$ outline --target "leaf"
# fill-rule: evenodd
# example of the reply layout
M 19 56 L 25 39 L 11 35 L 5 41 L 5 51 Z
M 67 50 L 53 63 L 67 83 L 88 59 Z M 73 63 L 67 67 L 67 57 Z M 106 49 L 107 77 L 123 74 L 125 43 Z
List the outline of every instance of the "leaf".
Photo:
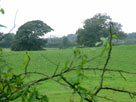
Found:
M 22 98 L 22 102 L 26 102 L 26 97 L 23 96 Z
M 116 39 L 120 39 L 119 38 L 117 35 L 113 34 L 112 37 Z
M 4 88 L 4 92 L 7 93 L 8 93 L 8 85 Z
M 77 76 L 78 75 L 82 74 L 81 73 L 81 68 L 80 68 L 76 69 Z
M 0 11 L 3 15 L 5 12 L 3 8 L 1 8 Z
M 82 64 L 86 64 L 87 62 L 87 60 L 85 58 L 83 61 L 82 59 Z
M 98 46 L 102 44 L 102 42 L 98 42 L 94 45 L 97 46 Z
M 87 91 L 88 90 L 83 87 L 79 86 L 77 87 L 80 92 L 82 92 L 86 93 Z
M 80 92 L 81 96 L 81 97 L 85 99 L 87 96 L 87 89 L 86 89 L 83 87 L 79 86 L 77 87 Z
M 106 42 L 107 38 L 101 37 L 100 40 L 104 42 L 105 40 Z
M 104 56 L 103 55 L 105 52 L 107 47 L 104 47 L 104 48 L 101 52 L 100 56 Z
M 16 91 L 17 89 L 18 88 L 12 87 L 10 87 L 12 93 Z
M 73 86 L 74 85 L 79 85 L 80 83 L 80 76 L 78 75 L 76 76 L 72 79 Z
M 104 38 L 105 37 L 101 37 L 100 39 L 102 42 L 103 43 L 102 46 L 105 46 L 108 40 L 108 37 Z
M 48 102 L 48 98 L 45 94 L 43 97 L 42 95 L 41 102 Z
M 110 48 L 110 43 L 108 41 L 107 46 L 107 48 Z
M 81 98 L 80 102 L 83 102 L 83 99 Z
M 3 85 L 4 84 L 0 83 L 0 89 L 3 89 Z
M 26 70 L 27 65 L 30 60 L 29 57 L 29 53 L 27 52 L 25 52 L 25 56 L 23 66 L 22 64 L 22 69 L 25 69 Z
M 22 95 L 21 92 L 16 92 L 18 93 L 15 93 L 11 96 L 9 98 L 10 100 L 14 100 Z
M 65 64 L 64 68 L 60 71 L 62 72 L 66 70 L 68 67 L 68 63 L 69 65 L 70 60 L 67 60 L 65 63 Z
M 86 89 L 83 87 L 79 86 L 77 87 L 80 92 L 81 97 L 85 99 L 87 96 L 87 89 Z
M 9 94 L 3 93 L 1 93 L 0 96 L 0 98 L 2 98 L 8 95 Z
M 98 102 L 98 101 L 95 95 L 93 95 L 92 98 L 93 102 Z
M 87 59 L 88 58 L 86 54 L 82 55 L 85 56 L 83 57 Z

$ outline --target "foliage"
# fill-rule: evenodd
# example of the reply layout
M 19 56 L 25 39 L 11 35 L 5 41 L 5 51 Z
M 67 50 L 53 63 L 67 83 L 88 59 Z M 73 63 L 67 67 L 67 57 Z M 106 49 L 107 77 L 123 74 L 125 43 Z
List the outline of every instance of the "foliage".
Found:
M 8 33 L 10 34 L 6 34 L 8 35 L 4 37 L 0 42 L 0 47 L 3 48 L 10 48 L 12 43 L 14 39 L 14 37 L 15 35 L 11 33 Z M 5 35 L 3 34 L 2 34 L 1 37 Z
M 118 45 L 129 44 L 136 44 L 136 32 L 132 32 L 134 33 L 130 33 L 126 35 L 125 39 L 122 39 L 114 40 L 114 43 L 113 41 L 114 45 Z
M 79 96 L 81 100 L 79 101 L 81 102 L 85 101 L 90 102 L 98 102 L 98 99 L 101 98 L 108 101 L 114 101 L 113 99 L 109 98 L 106 96 L 99 96 L 100 93 L 104 91 L 107 93 L 107 91 L 113 91 L 119 93 L 125 93 L 129 94 L 131 98 L 135 96 L 136 92 L 129 91 L 125 89 L 115 88 L 108 85 L 104 83 L 105 77 L 106 72 L 110 72 L 114 73 L 118 72 L 123 79 L 126 80 L 126 78 L 122 75 L 125 74 L 123 73 L 133 75 L 131 74 L 136 74 L 132 72 L 128 72 L 124 70 L 118 70 L 106 68 L 109 64 L 111 56 L 112 46 L 112 39 L 115 38 L 119 38 L 115 35 L 113 35 L 112 30 L 112 24 L 114 24 L 110 22 L 110 32 L 109 36 L 105 38 L 101 38 L 103 47 L 105 48 L 101 52 L 101 56 L 106 55 L 102 68 L 98 68 L 86 67 L 85 65 L 96 59 L 99 56 L 89 59 L 89 57 L 79 49 L 74 49 L 73 52 L 73 56 L 70 60 L 69 58 L 60 68 L 60 62 L 56 64 L 45 56 L 43 56 L 44 58 L 56 67 L 52 74 L 45 75 L 47 74 L 40 72 L 28 70 L 28 66 L 30 63 L 31 59 L 28 52 L 25 53 L 25 57 L 23 65 L 24 72 L 19 74 L 15 74 L 10 70 L 9 66 L 8 66 L 8 70 L 5 69 L 0 71 L 0 101 L 2 102 L 19 101 L 16 99 L 21 99 L 22 102 L 39 102 L 37 101 L 44 102 L 48 102 L 48 97 L 45 95 L 40 95 L 38 91 L 33 87 L 37 85 L 41 82 L 49 80 L 52 80 L 63 86 L 67 87 L 67 88 L 71 89 L 73 95 L 75 94 Z M 100 71 L 100 76 L 98 76 L 99 78 L 100 83 L 96 86 L 93 87 L 93 89 L 83 86 L 84 80 L 89 78 L 84 72 L 84 71 L 88 71 L 88 72 L 96 70 L 94 71 Z M 2 65 L 0 68 L 1 68 L 8 65 L 6 62 L 3 58 L 2 53 L 3 55 L 2 49 L 0 49 L 1 52 L 0 61 Z M 31 74 L 38 75 L 42 75 L 42 77 L 38 77 L 38 79 L 34 79 L 35 78 Z M 71 75 L 68 79 L 67 74 L 71 72 L 75 75 Z M 30 75 L 33 79 L 34 80 L 27 80 L 29 76 L 27 75 Z M 71 99 L 70 101 L 72 102 L 75 100 Z M 36 30 L 37 34 L 40 32 Z M 107 49 L 107 54 L 105 53 L 106 51 Z M 67 38 L 63 39 L 66 40 L 66 39 Z
M 12 72 L 11 73 L 11 69 L 10 67 L 6 61 L 7 60 L 4 60 L 2 56 L 3 56 L 3 52 L 1 48 L 0 51 L 0 102 L 8 102 L 15 101 L 17 99 L 21 97 L 22 98 L 22 102 L 32 102 L 36 101 L 41 100 L 41 102 L 48 102 L 48 99 L 46 95 L 40 95 L 37 90 L 33 89 L 31 89 L 30 90 L 29 85 L 26 84 L 24 79 L 25 79 L 26 74 L 27 72 L 27 68 L 30 61 L 30 58 L 27 52 L 26 53 L 26 58 L 24 62 L 25 62 L 23 66 L 24 66 L 25 70 L 25 73 L 22 73 L 18 75 Z M 0 33 L 1 37 L 1 40 L 4 40 L 8 38 L 9 41 L 13 35 L 9 33 L 10 34 L 3 35 L 3 33 Z M 3 15 L 4 13 L 4 9 L 0 9 L 0 11 Z M 0 27 L 6 27 L 1 25 Z
M 31 21 L 26 23 L 19 28 L 15 36 L 15 41 L 14 41 L 11 49 L 17 51 L 32 50 L 41 50 L 45 44 L 46 42 L 47 41 L 40 37 L 44 36 L 44 34 L 45 34 L 53 30 L 53 29 L 43 22 L 39 20 L 34 20 L 36 21 Z
M 46 47 L 51 48 L 67 48 L 71 47 L 76 46 L 76 35 L 74 34 L 68 34 L 67 36 L 59 37 L 57 37 L 47 38 L 47 43 Z
M 103 37 L 107 37 L 109 34 L 109 21 L 111 20 L 110 16 L 108 16 L 105 14 L 96 14 L 95 16 L 89 19 L 85 20 L 83 28 L 78 29 L 76 33 L 77 35 L 77 41 L 78 45 L 91 46 L 95 46 L 95 43 L 100 41 L 100 38 Z M 121 30 L 121 26 L 122 28 L 121 24 L 114 22 L 112 22 L 114 26 L 114 28 L 112 28 L 113 33 L 117 35 L 119 38 L 123 38 L 125 37 L 125 33 Z
M 51 48 L 60 48 L 60 47 L 62 43 L 62 38 L 57 37 L 53 37 L 51 38 L 47 38 L 47 42 L 46 47 Z

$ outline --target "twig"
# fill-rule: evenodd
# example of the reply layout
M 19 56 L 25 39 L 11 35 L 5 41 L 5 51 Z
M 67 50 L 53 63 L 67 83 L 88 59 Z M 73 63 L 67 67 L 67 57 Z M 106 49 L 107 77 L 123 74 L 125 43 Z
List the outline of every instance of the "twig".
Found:
M 18 11 L 17 9 L 14 19 L 14 24 L 12 28 L 11 28 L 9 32 L 0 38 L 0 41 L 9 35 L 16 26 L 16 19 Z
M 85 99 L 85 97 L 83 98 L 80 91 L 73 85 L 65 78 L 62 76 L 61 77 L 63 80 L 64 81 L 75 91 L 81 96 L 79 97 L 81 97 L 85 100 L 89 102 L 93 102 L 93 101 L 86 97 Z
M 129 74 L 134 74 L 135 76 L 136 73 L 134 72 L 130 72 L 122 70 L 118 70 L 112 69 L 107 68 L 106 71 L 112 72 L 116 72 Z M 98 71 L 102 71 L 104 69 L 100 68 L 82 68 L 82 70 L 93 70 L 94 72 L 94 70 Z M 73 68 L 73 70 L 74 70 L 74 69 Z
M 47 57 L 43 55 L 42 56 L 42 57 L 52 64 L 56 66 L 59 66 L 57 64 L 52 61 Z
M 124 80 L 126 81 L 127 80 L 120 71 L 119 73 Z
M 53 75 L 55 75 L 57 72 L 59 68 L 60 63 L 58 63 Z
M 112 28 L 112 23 L 110 21 L 110 32 L 109 43 L 110 47 L 108 52 L 108 56 L 103 69 L 102 72 L 101 77 L 100 86 L 95 93 L 96 96 L 101 89 L 103 85 L 104 76 L 106 69 L 107 66 L 111 55 L 112 47 L 112 31 L 111 26 Z
M 8 33 L 11 33 L 12 31 L 16 26 L 16 19 L 18 12 L 18 11 L 17 9 L 14 19 L 14 25 L 13 26 Z
M 25 72 L 26 74 L 27 70 L 30 60 L 30 57 L 27 53 L 26 51 L 26 53 L 28 58 L 28 60 L 25 66 Z
M 97 96 L 98 98 L 102 98 L 109 101 L 118 102 L 114 100 L 106 97 L 101 96 Z
M 119 92 L 123 93 L 127 93 L 127 94 L 136 96 L 136 92 L 132 92 L 125 90 L 118 89 L 107 87 L 103 87 L 100 89 L 106 90 L 110 90 Z

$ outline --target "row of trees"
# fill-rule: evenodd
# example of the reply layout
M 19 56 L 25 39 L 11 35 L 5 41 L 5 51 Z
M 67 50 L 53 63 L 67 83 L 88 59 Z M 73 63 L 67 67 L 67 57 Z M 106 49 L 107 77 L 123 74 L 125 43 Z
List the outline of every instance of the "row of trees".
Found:
M 51 48 L 65 48 L 72 47 L 77 45 L 76 40 L 77 42 L 77 35 L 75 34 L 68 34 L 67 36 L 59 37 L 53 37 L 45 39 L 47 40 L 47 42 L 46 47 Z
M 84 23 L 83 28 L 79 28 L 76 32 L 76 34 L 71 34 L 67 36 L 60 38 L 54 37 L 56 38 L 50 38 L 46 39 L 42 38 L 46 33 L 53 31 L 53 29 L 45 23 L 39 20 L 31 21 L 28 22 L 21 26 L 16 33 L 15 38 L 12 44 L 11 49 L 16 51 L 29 50 L 42 50 L 45 46 L 48 47 L 52 47 L 65 48 L 75 46 L 81 46 L 90 47 L 95 46 L 95 43 L 100 41 L 100 38 L 103 37 L 107 37 L 109 34 L 109 24 L 112 19 L 111 18 L 111 17 L 105 14 L 96 14 L 95 16 L 91 18 L 84 21 Z M 112 23 L 114 26 L 112 29 L 113 33 L 119 37 L 120 39 L 124 39 L 126 36 L 126 32 L 125 34 L 122 30 L 122 25 L 116 22 L 112 22 Z
M 125 38 L 126 39 L 118 40 L 114 40 L 114 44 L 116 45 L 127 44 L 136 44 L 136 32 L 131 32 L 133 33 L 129 33 Z
M 13 41 L 14 41 L 15 35 L 16 34 L 10 33 L 6 34 L 2 33 L 0 33 L 0 40 L 3 36 L 4 38 L 0 41 L 0 47 L 3 48 L 10 48 Z M 4 37 L 5 34 L 7 36 Z

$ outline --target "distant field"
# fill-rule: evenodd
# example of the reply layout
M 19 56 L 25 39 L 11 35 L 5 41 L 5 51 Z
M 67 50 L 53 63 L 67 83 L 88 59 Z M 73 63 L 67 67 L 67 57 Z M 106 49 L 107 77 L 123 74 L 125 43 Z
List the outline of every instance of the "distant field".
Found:
M 64 63 L 66 60 L 71 58 L 73 54 L 72 49 L 48 49 L 44 51 L 31 51 L 29 52 L 31 60 L 28 69 L 28 71 L 33 71 L 44 72 L 45 74 L 52 75 L 56 67 L 56 66 L 49 62 L 46 58 L 57 64 L 60 63 L 60 69 L 64 67 Z M 117 46 L 113 47 L 111 58 L 108 67 L 110 69 L 119 69 L 132 72 L 136 72 L 136 45 L 124 45 L 120 46 Z M 70 102 L 70 98 L 72 98 L 71 90 L 64 88 L 66 87 L 61 86 L 54 81 L 52 80 L 48 80 L 39 85 L 39 89 L 41 93 L 45 93 L 47 94 L 49 98 L 49 102 Z M 111 87 L 129 90 L 132 91 L 136 91 L 136 75 L 133 75 L 123 74 L 127 80 L 126 82 L 122 77 L 121 77 L 119 73 L 115 73 L 107 72 L 105 76 L 105 78 L 104 85 L 108 85 Z M 8 64 L 12 67 L 14 72 L 19 73 L 23 72 L 22 65 L 24 60 L 25 52 L 15 52 L 7 50 L 3 53 Z M 88 71 L 84 73 L 89 77 L 82 81 L 84 82 L 83 86 L 87 87 L 89 89 L 99 85 L 100 76 L 100 72 L 95 71 L 89 72 Z M 136 98 L 131 99 L 129 95 L 127 94 L 122 93 L 118 93 L 111 91 L 103 91 L 98 95 L 110 97 L 116 100 L 118 100 L 118 102 L 136 102 Z M 106 54 L 102 57 L 99 57 L 93 61 L 89 63 L 86 64 L 86 67 L 93 68 L 102 68 L 105 62 Z M 81 51 L 89 56 L 87 58 L 91 58 L 100 54 L 101 49 L 99 48 L 82 48 Z M 42 76 L 33 76 L 28 79 L 29 80 L 34 80 L 39 78 Z M 73 102 L 80 102 L 80 98 L 76 94 L 74 98 L 76 100 Z M 66 75 L 70 78 L 74 77 L 74 73 L 69 73 Z M 100 100 L 97 102 L 109 102 L 102 99 L 98 99 Z

